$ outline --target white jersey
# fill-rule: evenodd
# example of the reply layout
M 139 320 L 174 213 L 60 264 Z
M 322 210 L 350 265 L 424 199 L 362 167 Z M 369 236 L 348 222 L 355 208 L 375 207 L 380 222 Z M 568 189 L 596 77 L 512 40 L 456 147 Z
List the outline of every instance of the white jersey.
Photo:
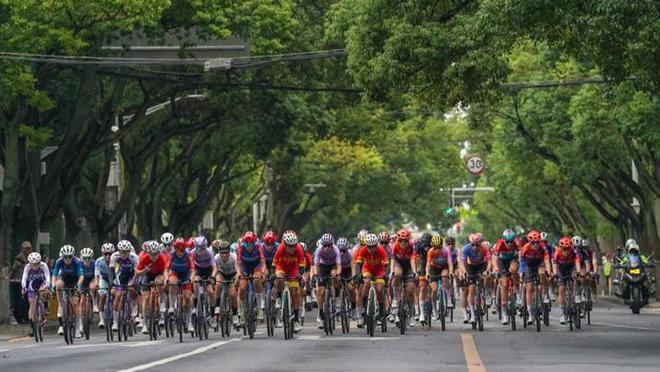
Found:
M 236 273 L 236 254 L 230 252 L 229 257 L 226 262 L 222 260 L 220 254 L 215 255 L 215 259 L 218 272 L 224 275 L 230 275 Z

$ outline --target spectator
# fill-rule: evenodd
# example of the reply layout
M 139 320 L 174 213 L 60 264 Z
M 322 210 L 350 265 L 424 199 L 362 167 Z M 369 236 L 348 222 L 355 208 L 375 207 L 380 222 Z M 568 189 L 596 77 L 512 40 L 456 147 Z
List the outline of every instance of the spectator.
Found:
M 10 311 L 12 317 L 11 322 L 23 323 L 28 321 L 27 312 L 27 301 L 22 298 L 21 293 L 21 286 L 20 281 L 22 277 L 23 269 L 28 262 L 26 257 L 33 251 L 32 244 L 28 241 L 24 241 L 21 245 L 21 252 L 15 256 L 11 269 L 10 296 L 11 296 L 10 303 L 11 307 Z
M 602 263 L 603 273 L 605 280 L 605 281 L 607 288 L 607 294 L 611 296 L 612 284 L 612 264 L 611 260 L 612 258 L 610 253 L 609 252 L 602 256 Z

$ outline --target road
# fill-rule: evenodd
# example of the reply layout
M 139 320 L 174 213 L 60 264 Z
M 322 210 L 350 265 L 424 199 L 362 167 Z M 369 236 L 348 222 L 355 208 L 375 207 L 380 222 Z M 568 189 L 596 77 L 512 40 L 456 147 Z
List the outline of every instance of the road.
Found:
M 212 333 L 207 341 L 185 338 L 183 345 L 171 339 L 149 342 L 148 336 L 136 335 L 131 342 L 117 343 L 106 343 L 104 333 L 96 330 L 89 341 L 77 340 L 73 346 L 65 345 L 63 339 L 55 335 L 48 334 L 43 344 L 37 344 L 30 339 L 22 338 L 0 343 L 0 369 L 13 372 L 43 370 L 55 372 L 75 370 L 130 371 L 168 371 L 173 370 L 198 372 L 223 370 L 238 371 L 288 371 L 297 370 L 332 371 L 350 371 L 366 367 L 370 370 L 387 371 L 550 371 L 572 370 L 589 371 L 660 371 L 660 311 L 656 309 L 643 309 L 641 315 L 633 316 L 627 308 L 607 302 L 596 305 L 591 326 L 584 325 L 580 331 L 571 332 L 554 319 L 553 323 L 539 333 L 531 329 L 514 332 L 493 320 L 486 323 L 484 333 L 476 332 L 461 323 L 450 323 L 446 332 L 434 328 L 429 330 L 416 326 L 402 337 L 394 327 L 389 327 L 386 334 L 377 333 L 375 338 L 368 338 L 363 330 L 353 329 L 350 335 L 336 335 L 327 337 L 318 329 L 310 313 L 304 330 L 291 341 L 284 342 L 281 329 L 276 329 L 276 337 L 268 339 L 261 328 L 253 341 L 236 334 L 230 339 L 223 339 L 219 333 Z

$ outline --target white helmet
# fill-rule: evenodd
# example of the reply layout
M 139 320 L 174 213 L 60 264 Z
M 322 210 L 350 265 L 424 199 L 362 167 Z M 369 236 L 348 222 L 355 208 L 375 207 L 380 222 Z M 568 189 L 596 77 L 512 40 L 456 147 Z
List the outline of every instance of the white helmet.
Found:
M 632 245 L 634 244 L 635 245 L 637 244 L 636 240 L 631 238 L 632 239 L 628 239 L 625 244 L 625 247 L 628 248 Z
M 372 247 L 377 245 L 379 241 L 379 239 L 377 235 L 372 233 L 370 233 L 366 235 L 365 239 L 366 245 Z
M 104 243 L 101 248 L 101 251 L 103 254 L 108 253 L 113 253 L 115 252 L 115 248 L 114 244 L 110 243 Z
M 581 246 L 582 240 L 582 238 L 580 236 L 576 235 L 572 237 L 572 242 L 574 247 L 578 247 Z
M 36 264 L 41 262 L 41 255 L 37 252 L 33 252 L 28 255 L 28 262 L 31 264 Z
M 130 241 L 126 240 L 122 240 L 118 242 L 117 246 L 117 250 L 121 252 L 132 251 L 133 249 L 132 243 Z
M 73 246 L 69 245 L 66 245 L 62 246 L 59 253 L 60 257 L 67 256 L 72 256 L 75 254 L 75 250 Z
M 542 241 L 547 241 L 547 233 L 545 232 L 541 232 L 540 235 Z
M 585 247 L 589 247 L 590 245 L 590 241 L 587 239 L 583 239 L 582 242 L 582 246 Z
M 628 253 L 633 253 L 632 250 L 633 250 L 637 251 L 634 253 L 639 253 L 639 247 L 637 243 L 635 242 L 628 246 Z
M 161 235 L 160 240 L 164 245 L 169 245 L 173 243 L 174 238 L 173 234 L 169 233 L 170 232 L 166 232 Z
M 321 238 L 320 241 L 322 245 L 329 245 L 334 244 L 335 241 L 333 235 L 329 233 L 324 233 Z
M 286 245 L 295 245 L 298 243 L 298 239 L 297 234 L 293 231 L 286 231 L 283 235 L 282 237 Z
M 156 254 L 160 253 L 160 246 L 158 242 L 154 240 L 150 240 L 152 241 L 145 242 L 145 251 L 150 254 Z
M 86 257 L 92 258 L 94 254 L 93 250 L 91 248 L 85 247 L 87 248 L 83 248 L 80 253 L 81 258 L 88 258 Z

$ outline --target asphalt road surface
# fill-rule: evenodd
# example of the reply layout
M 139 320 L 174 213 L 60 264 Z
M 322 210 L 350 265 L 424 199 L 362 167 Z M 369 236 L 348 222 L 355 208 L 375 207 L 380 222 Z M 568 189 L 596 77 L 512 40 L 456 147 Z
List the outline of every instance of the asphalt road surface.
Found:
M 276 329 L 275 337 L 268 338 L 261 326 L 254 340 L 247 339 L 237 332 L 224 340 L 219 333 L 211 333 L 208 341 L 200 341 L 187 336 L 182 344 L 176 339 L 161 339 L 151 342 L 146 335 L 138 334 L 129 342 L 106 343 L 104 331 L 96 330 L 88 342 L 78 338 L 74 345 L 66 346 L 62 337 L 48 333 L 41 345 L 26 337 L 0 343 L 0 370 L 5 371 L 102 371 L 185 371 L 196 372 L 226 370 L 233 371 L 350 371 L 361 369 L 380 371 L 560 371 L 660 371 L 660 310 L 643 308 L 642 314 L 635 316 L 625 307 L 602 301 L 594 311 L 591 326 L 583 325 L 581 330 L 570 332 L 566 326 L 559 326 L 557 318 L 539 333 L 534 329 L 512 331 L 495 320 L 486 323 L 484 332 L 472 331 L 471 327 L 455 320 L 444 333 L 438 327 L 428 330 L 417 325 L 402 336 L 391 324 L 386 334 L 377 333 L 374 338 L 367 337 L 365 330 L 353 328 L 350 335 L 342 335 L 340 329 L 332 336 L 325 336 L 317 327 L 314 316 L 308 315 L 304 330 L 291 341 L 284 341 L 282 329 Z

